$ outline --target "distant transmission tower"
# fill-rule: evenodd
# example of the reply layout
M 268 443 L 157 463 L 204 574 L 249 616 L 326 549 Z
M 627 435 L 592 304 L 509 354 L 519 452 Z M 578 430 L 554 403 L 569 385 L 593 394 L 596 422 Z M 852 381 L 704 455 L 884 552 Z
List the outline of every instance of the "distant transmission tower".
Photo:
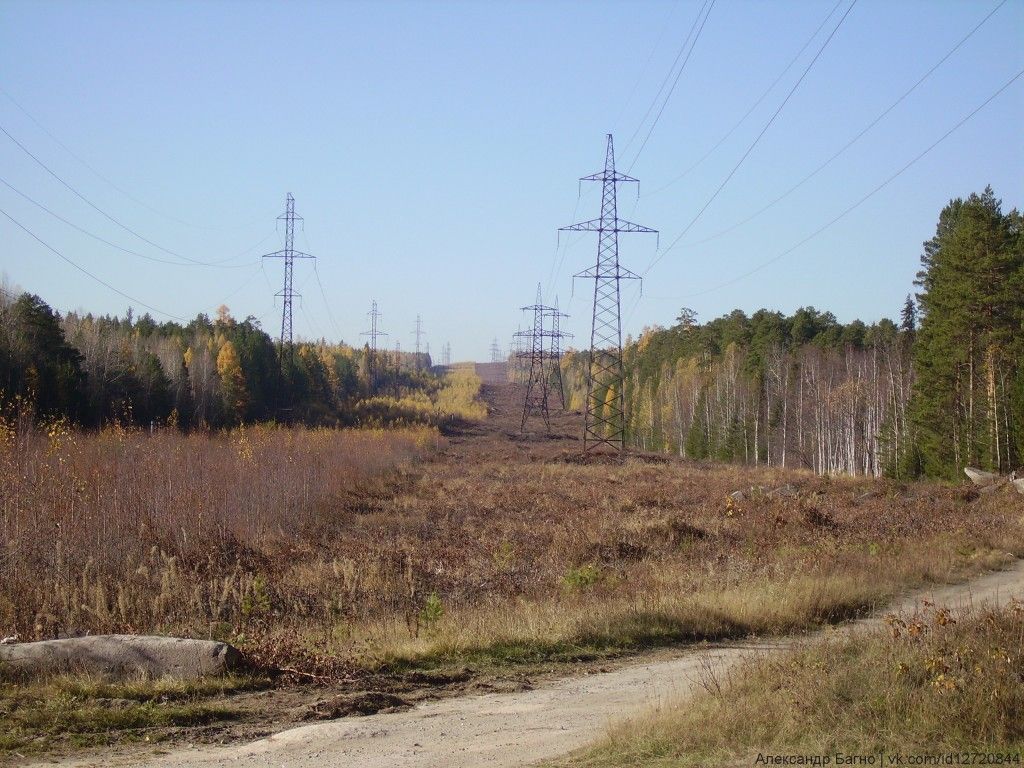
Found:
M 561 340 L 565 338 L 572 338 L 572 334 L 560 330 L 560 318 L 568 318 L 568 314 L 559 312 L 557 296 L 555 306 L 548 309 L 547 316 L 551 318 L 550 345 L 547 355 L 551 362 L 550 378 L 551 386 L 556 387 L 562 410 L 566 410 L 565 394 L 561 370 L 561 359 L 562 355 Z
M 451 366 L 451 347 L 450 342 L 446 342 L 443 346 L 442 351 L 442 365 L 446 367 L 446 368 Z
M 412 333 L 414 334 L 416 339 L 415 344 L 415 365 L 418 370 L 421 366 L 420 356 L 421 348 L 421 338 L 423 334 L 421 316 L 417 313 L 415 328 Z
M 263 258 L 284 258 L 284 285 L 282 291 L 275 295 L 283 298 L 279 359 L 279 364 L 282 371 L 285 367 L 286 361 L 291 364 L 294 358 L 293 339 L 293 319 L 292 315 L 293 299 L 296 295 L 293 288 L 293 263 L 295 258 L 316 258 L 311 255 L 294 250 L 294 234 L 295 222 L 304 220 L 294 212 L 294 197 L 288 192 L 286 199 L 286 211 L 277 219 L 285 221 L 285 241 L 283 249 L 263 256 Z
M 594 297 L 591 340 L 588 363 L 584 434 L 584 452 L 606 446 L 623 453 L 625 449 L 625 412 L 624 408 L 620 284 L 622 279 L 639 279 L 638 275 L 620 266 L 618 251 L 618 233 L 656 233 L 656 230 L 619 219 L 617 215 L 617 184 L 625 182 L 639 183 L 636 179 L 616 171 L 612 135 L 607 134 L 605 170 L 579 179 L 602 182 L 602 198 L 600 218 L 562 227 L 562 231 L 593 231 L 599 233 L 596 266 L 573 276 L 594 280 Z
M 544 422 L 546 430 L 550 430 L 550 420 L 548 398 L 549 390 L 544 339 L 549 334 L 545 330 L 545 320 L 551 308 L 542 305 L 541 285 L 538 283 L 536 304 L 522 307 L 523 311 L 533 311 L 533 323 L 531 331 L 523 332 L 524 337 L 529 340 L 529 352 L 522 353 L 524 358 L 529 356 L 527 387 L 524 403 L 520 431 L 524 431 L 527 422 L 532 415 L 539 414 Z
M 374 352 L 378 350 L 377 342 L 378 338 L 389 335 L 379 329 L 379 321 L 382 315 L 378 308 L 378 303 L 373 299 L 371 309 L 367 314 L 370 319 L 370 329 L 360 334 L 362 336 L 368 336 L 370 340 L 370 349 Z
M 490 361 L 493 363 L 497 363 L 501 362 L 501 349 L 497 337 L 494 337 L 490 346 Z
M 511 358 L 513 367 L 512 378 L 513 382 L 518 384 L 523 383 L 525 366 L 524 361 L 524 353 L 527 347 L 527 342 L 528 332 L 522 332 L 521 325 L 513 335 Z

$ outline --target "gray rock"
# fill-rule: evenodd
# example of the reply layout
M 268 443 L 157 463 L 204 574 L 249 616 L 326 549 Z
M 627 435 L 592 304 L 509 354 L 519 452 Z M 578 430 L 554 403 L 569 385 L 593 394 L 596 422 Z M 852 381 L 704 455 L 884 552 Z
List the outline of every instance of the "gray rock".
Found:
M 970 467 L 965 467 L 964 472 L 975 485 L 983 487 L 995 483 L 999 478 L 998 474 Z
M 730 492 L 729 497 L 735 501 L 741 501 L 745 499 L 745 495 L 743 491 L 738 491 Z
M 1012 480 L 1012 484 L 1018 493 L 1024 495 L 1024 477 Z
M 188 680 L 224 674 L 243 666 L 239 651 L 227 643 L 213 641 L 155 636 L 101 635 L 95 636 L 22 643 L 0 646 L 0 678 L 46 677 L 61 674 L 90 674 L 110 680 L 169 677 Z
M 772 490 L 769 494 L 769 496 L 776 497 L 792 497 L 798 495 L 798 490 L 793 484 L 787 484 Z

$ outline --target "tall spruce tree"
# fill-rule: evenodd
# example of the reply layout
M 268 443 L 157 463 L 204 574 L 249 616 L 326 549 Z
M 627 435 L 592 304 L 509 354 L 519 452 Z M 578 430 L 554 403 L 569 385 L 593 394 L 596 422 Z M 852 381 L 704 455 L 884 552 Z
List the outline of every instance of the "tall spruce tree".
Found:
M 1023 269 L 1017 211 L 1005 215 L 990 186 L 981 194 L 951 201 L 941 212 L 935 236 L 924 244 L 922 270 L 918 273 L 920 320 L 915 349 L 916 380 L 912 408 L 918 448 L 926 474 L 953 477 L 970 465 L 998 471 L 1010 469 L 1019 458 L 1021 422 L 1019 406 L 1015 408 L 1014 383 L 1019 381 L 1022 296 L 1018 287 Z

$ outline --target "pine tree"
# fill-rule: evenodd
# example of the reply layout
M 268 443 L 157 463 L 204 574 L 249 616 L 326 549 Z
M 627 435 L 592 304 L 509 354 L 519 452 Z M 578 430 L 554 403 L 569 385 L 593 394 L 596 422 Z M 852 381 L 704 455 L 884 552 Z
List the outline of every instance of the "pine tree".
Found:
M 1021 363 L 1014 350 L 1019 344 L 1022 295 L 1013 289 L 1022 268 L 1019 247 L 1015 247 L 1013 225 L 1017 214 L 1002 215 L 1000 202 L 988 187 L 981 196 L 973 194 L 966 200 L 952 200 L 941 213 L 935 236 L 925 243 L 917 283 L 923 290 L 918 296 L 922 316 L 915 344 L 916 378 L 912 414 L 924 469 L 928 474 L 956 477 L 967 464 L 994 470 L 1008 469 L 1016 459 L 1015 433 L 1020 431 L 1019 417 L 1009 418 L 1012 403 L 1010 382 L 1016 380 Z
M 917 309 L 912 296 L 907 294 L 903 308 L 901 311 L 901 321 L 900 330 L 908 334 L 912 334 L 916 331 L 917 325 Z

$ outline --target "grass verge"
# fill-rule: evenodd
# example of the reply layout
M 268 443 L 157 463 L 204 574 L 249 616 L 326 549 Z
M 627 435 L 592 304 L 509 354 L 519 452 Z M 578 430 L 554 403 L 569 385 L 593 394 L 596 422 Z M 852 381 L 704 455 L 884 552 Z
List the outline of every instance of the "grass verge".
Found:
M 1020 542 L 1010 536 L 996 548 L 979 543 L 951 547 L 943 534 L 903 545 L 897 553 L 886 552 L 884 566 L 879 557 L 858 547 L 840 548 L 815 566 L 805 565 L 803 557 L 791 552 L 798 567 L 754 570 L 742 577 L 732 573 L 694 583 L 692 577 L 662 564 L 634 574 L 628 582 L 598 583 L 587 589 L 568 589 L 555 598 L 453 610 L 413 638 L 404 623 L 395 621 L 370 627 L 364 636 L 346 638 L 340 653 L 363 649 L 356 662 L 376 672 L 401 672 L 418 669 L 438 669 L 469 665 L 485 669 L 522 665 L 591 661 L 676 644 L 784 634 L 811 629 L 859 617 L 883 606 L 903 591 L 932 584 L 953 583 L 1003 565 L 1022 554 Z
M 161 729 L 204 725 L 233 720 L 237 715 L 227 695 L 266 687 L 270 681 L 258 677 L 236 676 L 198 681 L 146 680 L 124 683 L 109 683 L 89 677 L 66 676 L 29 684 L 0 683 L 0 753 L 30 754 L 50 749 L 59 744 L 71 747 L 83 747 L 130 741 L 157 741 L 162 738 Z
M 749 660 L 727 672 L 705 672 L 702 693 L 614 727 L 604 740 L 550 766 L 554 768 L 605 768 L 609 766 L 667 767 L 754 764 L 758 755 L 928 755 L 973 752 L 1021 754 L 1024 749 L 1024 605 L 1015 602 L 1003 610 L 985 610 L 954 618 L 946 610 L 933 608 L 908 619 L 888 616 L 887 627 L 819 642 L 794 652 Z

